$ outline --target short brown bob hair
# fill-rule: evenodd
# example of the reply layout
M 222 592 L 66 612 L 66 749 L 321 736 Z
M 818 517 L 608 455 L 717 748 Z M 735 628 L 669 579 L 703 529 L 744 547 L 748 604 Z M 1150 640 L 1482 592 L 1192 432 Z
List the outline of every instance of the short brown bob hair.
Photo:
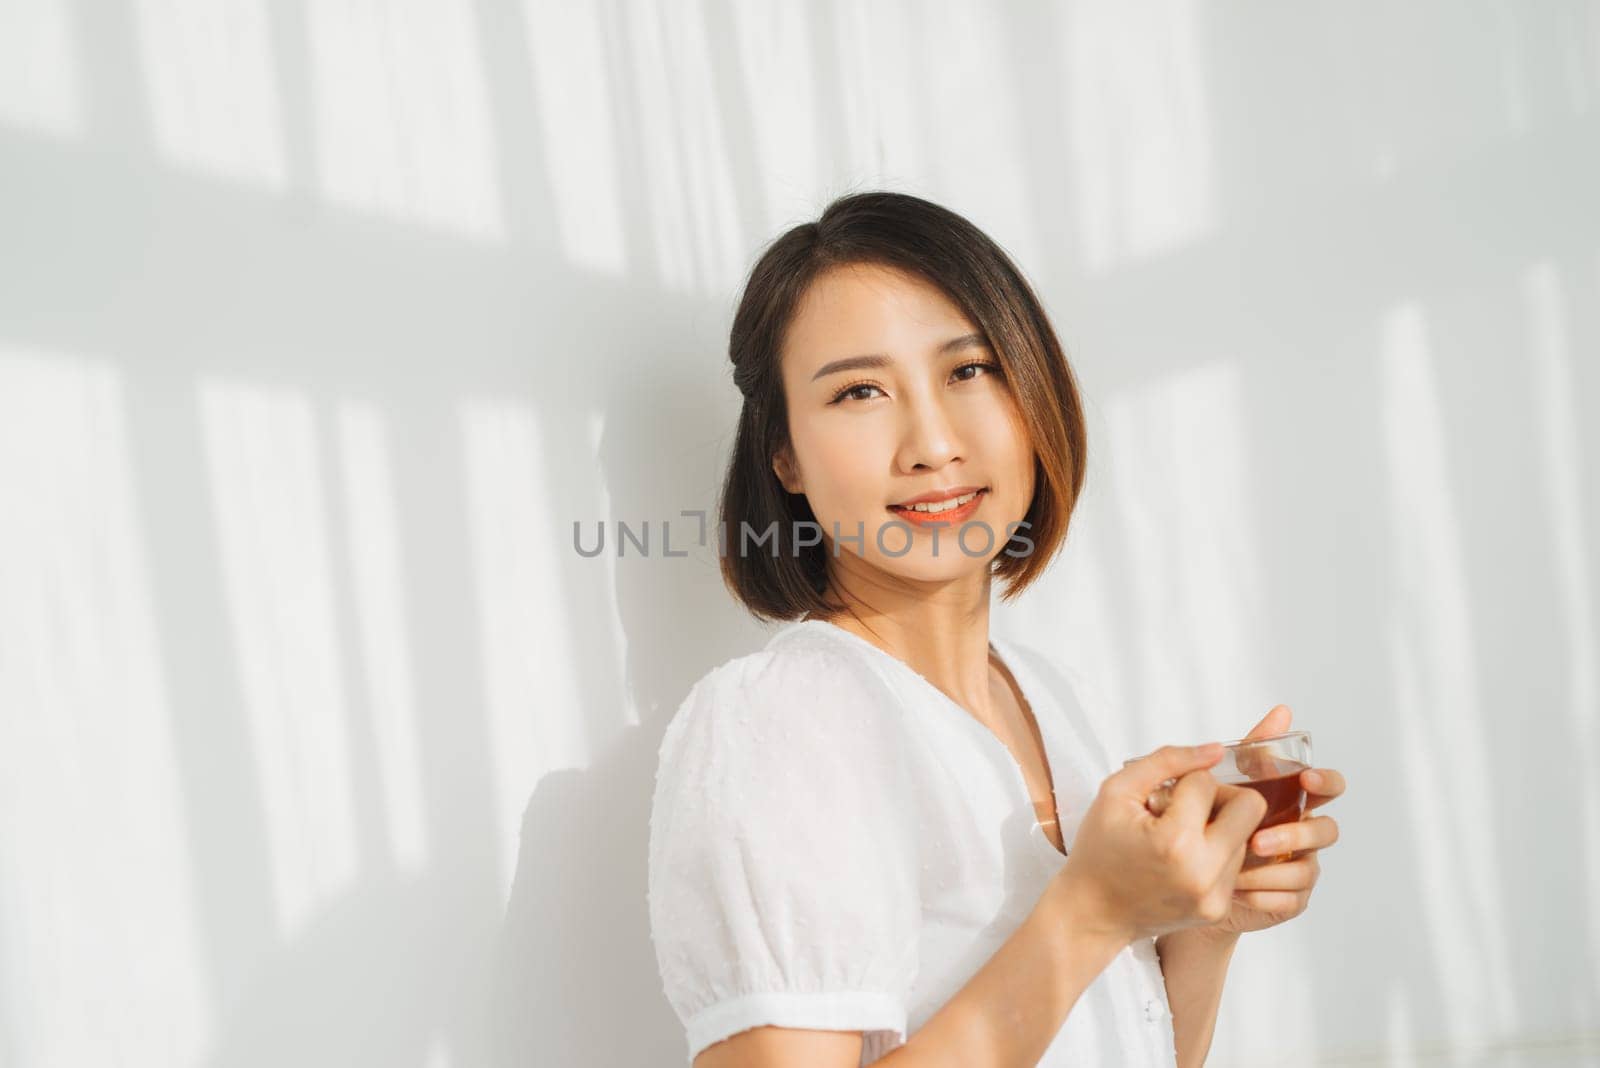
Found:
M 828 542 L 796 546 L 795 524 L 818 522 L 803 494 L 790 494 L 778 480 L 771 461 L 790 438 L 780 362 L 786 332 L 800 300 L 814 279 L 831 268 L 852 264 L 874 264 L 903 270 L 935 285 L 955 303 L 989 341 L 1021 411 L 1035 454 L 1035 492 L 1021 528 L 990 560 L 991 574 L 1005 580 L 1002 600 L 1012 600 L 1040 576 L 1062 546 L 1085 476 L 1086 436 L 1076 379 L 1037 296 L 1004 251 L 975 225 L 954 211 L 913 195 L 870 190 L 835 198 L 816 221 L 797 225 L 774 240 L 752 268 L 732 323 L 728 352 L 743 404 L 721 496 L 719 521 L 726 544 L 720 564 L 725 583 L 738 601 L 759 618 L 791 621 L 808 613 L 828 619 L 843 608 L 828 599 Z M 777 538 L 770 550 L 745 551 L 742 523 L 756 536 L 776 526 Z

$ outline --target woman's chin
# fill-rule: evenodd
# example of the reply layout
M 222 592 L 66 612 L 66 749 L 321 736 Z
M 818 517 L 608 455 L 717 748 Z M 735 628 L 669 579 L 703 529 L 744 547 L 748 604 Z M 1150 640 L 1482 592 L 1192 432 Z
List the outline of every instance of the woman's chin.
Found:
M 985 558 L 960 556 L 959 550 L 955 556 L 947 556 L 941 544 L 939 557 L 935 558 L 930 551 L 917 547 L 903 556 L 894 558 L 880 557 L 872 561 L 883 571 L 905 581 L 923 584 L 940 584 L 981 578 L 988 573 L 989 563 Z

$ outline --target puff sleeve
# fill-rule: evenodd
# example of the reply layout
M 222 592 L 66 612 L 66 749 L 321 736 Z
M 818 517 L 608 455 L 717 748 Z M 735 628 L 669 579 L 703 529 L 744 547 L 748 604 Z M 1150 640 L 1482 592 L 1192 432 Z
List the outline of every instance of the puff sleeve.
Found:
M 651 933 L 665 994 L 686 1030 L 689 1062 L 706 1046 L 758 1025 L 865 1032 L 863 1063 L 904 1042 L 920 924 L 914 809 L 899 754 L 901 709 L 872 668 L 820 647 L 792 646 L 743 656 L 711 671 L 694 686 L 669 724 L 660 746 L 650 821 L 648 888 Z

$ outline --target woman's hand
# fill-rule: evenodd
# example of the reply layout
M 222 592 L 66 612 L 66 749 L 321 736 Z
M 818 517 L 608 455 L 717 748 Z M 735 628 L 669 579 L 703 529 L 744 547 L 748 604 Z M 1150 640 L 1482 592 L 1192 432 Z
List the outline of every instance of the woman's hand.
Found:
M 1249 837 L 1265 815 L 1267 804 L 1258 792 L 1240 788 L 1220 797 L 1221 788 L 1209 771 L 1223 755 L 1220 744 L 1196 747 L 1165 746 L 1106 778 L 1076 832 L 1070 856 L 1051 886 L 1076 899 L 1081 922 L 1125 943 L 1179 929 L 1217 924 L 1227 918 L 1235 877 L 1244 861 Z M 1145 806 L 1151 791 L 1169 778 L 1176 778 L 1167 807 L 1157 816 Z
M 1292 854 L 1291 859 L 1266 863 L 1240 871 L 1234 881 L 1231 907 L 1226 917 L 1204 930 L 1220 934 L 1239 934 L 1273 927 L 1304 913 L 1320 874 L 1318 851 L 1334 844 L 1340 835 L 1336 821 L 1330 816 L 1309 817 L 1311 810 L 1326 804 L 1345 792 L 1345 779 L 1338 771 L 1322 768 L 1304 770 L 1299 778 L 1307 796 L 1303 819 L 1260 830 L 1251 837 L 1250 853 L 1269 858 Z M 1277 705 L 1246 735 L 1246 739 L 1283 733 L 1291 729 L 1292 713 L 1286 705 Z

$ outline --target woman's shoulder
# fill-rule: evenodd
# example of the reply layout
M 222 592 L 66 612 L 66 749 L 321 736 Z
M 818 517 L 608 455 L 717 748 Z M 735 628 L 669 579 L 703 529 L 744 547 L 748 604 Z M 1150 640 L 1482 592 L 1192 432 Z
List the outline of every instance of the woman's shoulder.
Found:
M 739 735 L 756 739 L 772 729 L 805 727 L 807 736 L 814 737 L 831 727 L 869 729 L 865 718 L 879 715 L 894 704 L 894 692 L 871 664 L 848 648 L 806 628 L 791 626 L 777 632 L 763 648 L 727 659 L 708 670 L 690 687 L 667 727 L 669 736 L 698 723 L 704 729 L 738 727 Z
M 730 658 L 706 671 L 690 688 L 689 695 L 729 696 L 733 693 L 758 696 L 780 702 L 785 698 L 804 698 L 805 689 L 795 685 L 800 682 L 847 684 L 869 689 L 877 684 L 876 673 L 849 650 L 818 635 L 801 630 L 786 628 L 776 634 L 763 648 Z
M 894 824 L 910 786 L 900 756 L 906 750 L 908 725 L 899 702 L 883 688 L 872 666 L 848 651 L 809 641 L 785 641 L 726 660 L 706 672 L 691 688 L 667 725 L 658 748 L 652 826 L 696 818 L 729 833 L 786 827 L 789 836 L 801 822 L 816 821 L 815 836 L 837 834 L 844 823 L 868 819 L 863 813 L 874 812 Z

